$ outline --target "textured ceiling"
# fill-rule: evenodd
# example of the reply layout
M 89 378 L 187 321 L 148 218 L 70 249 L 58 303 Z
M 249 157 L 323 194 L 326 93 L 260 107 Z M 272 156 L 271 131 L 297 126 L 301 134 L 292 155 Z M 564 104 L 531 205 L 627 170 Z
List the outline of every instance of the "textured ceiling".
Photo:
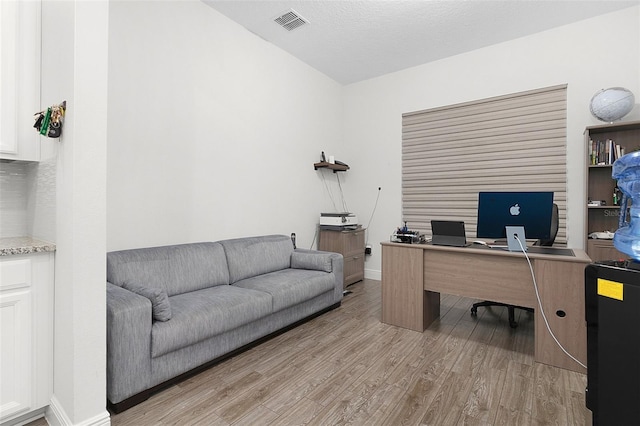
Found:
M 640 4 L 640 0 L 628 1 L 603 0 L 599 1 L 501 0 L 394 0 L 390 1 L 366 0 L 299 0 L 295 1 L 201 0 L 210 6 L 264 39 L 279 47 L 342 84 L 349 84 L 531 34 L 624 8 Z M 289 32 L 272 21 L 292 8 L 310 23 Z

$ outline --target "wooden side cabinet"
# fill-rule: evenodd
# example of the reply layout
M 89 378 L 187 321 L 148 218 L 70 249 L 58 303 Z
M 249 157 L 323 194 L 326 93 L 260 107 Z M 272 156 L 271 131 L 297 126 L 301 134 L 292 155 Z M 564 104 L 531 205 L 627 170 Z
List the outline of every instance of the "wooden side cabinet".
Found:
M 355 230 L 331 230 L 321 229 L 319 235 L 319 240 L 318 249 L 322 251 L 328 251 L 342 254 L 344 258 L 344 287 L 364 279 L 365 240 L 365 228 L 359 228 Z

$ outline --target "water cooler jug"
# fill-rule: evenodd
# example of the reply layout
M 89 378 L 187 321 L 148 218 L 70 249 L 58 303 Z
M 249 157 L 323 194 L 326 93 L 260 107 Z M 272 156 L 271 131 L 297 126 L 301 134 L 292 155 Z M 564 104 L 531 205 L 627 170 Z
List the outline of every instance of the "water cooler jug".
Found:
M 632 258 L 636 260 L 640 260 L 640 150 L 621 157 L 614 162 L 612 172 L 612 177 L 617 180 L 618 187 L 622 193 L 619 221 L 619 227 L 614 235 L 613 244 L 619 251 L 627 254 Z

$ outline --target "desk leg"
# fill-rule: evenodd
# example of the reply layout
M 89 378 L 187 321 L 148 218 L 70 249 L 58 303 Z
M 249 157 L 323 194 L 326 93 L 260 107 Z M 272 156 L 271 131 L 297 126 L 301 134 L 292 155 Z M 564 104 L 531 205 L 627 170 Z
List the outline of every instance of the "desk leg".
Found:
M 423 250 L 409 246 L 382 246 L 382 322 L 393 325 L 402 327 L 421 332 L 430 325 L 433 320 L 439 317 L 440 293 L 424 291 L 423 276 Z

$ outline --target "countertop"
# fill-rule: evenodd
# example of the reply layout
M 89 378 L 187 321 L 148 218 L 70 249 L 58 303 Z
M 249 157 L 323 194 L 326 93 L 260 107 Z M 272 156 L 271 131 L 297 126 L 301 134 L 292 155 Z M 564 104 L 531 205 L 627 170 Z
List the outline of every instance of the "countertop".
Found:
M 8 237 L 6 238 L 0 238 L 0 256 L 27 254 L 43 252 L 54 252 L 56 248 L 55 244 L 29 237 Z

